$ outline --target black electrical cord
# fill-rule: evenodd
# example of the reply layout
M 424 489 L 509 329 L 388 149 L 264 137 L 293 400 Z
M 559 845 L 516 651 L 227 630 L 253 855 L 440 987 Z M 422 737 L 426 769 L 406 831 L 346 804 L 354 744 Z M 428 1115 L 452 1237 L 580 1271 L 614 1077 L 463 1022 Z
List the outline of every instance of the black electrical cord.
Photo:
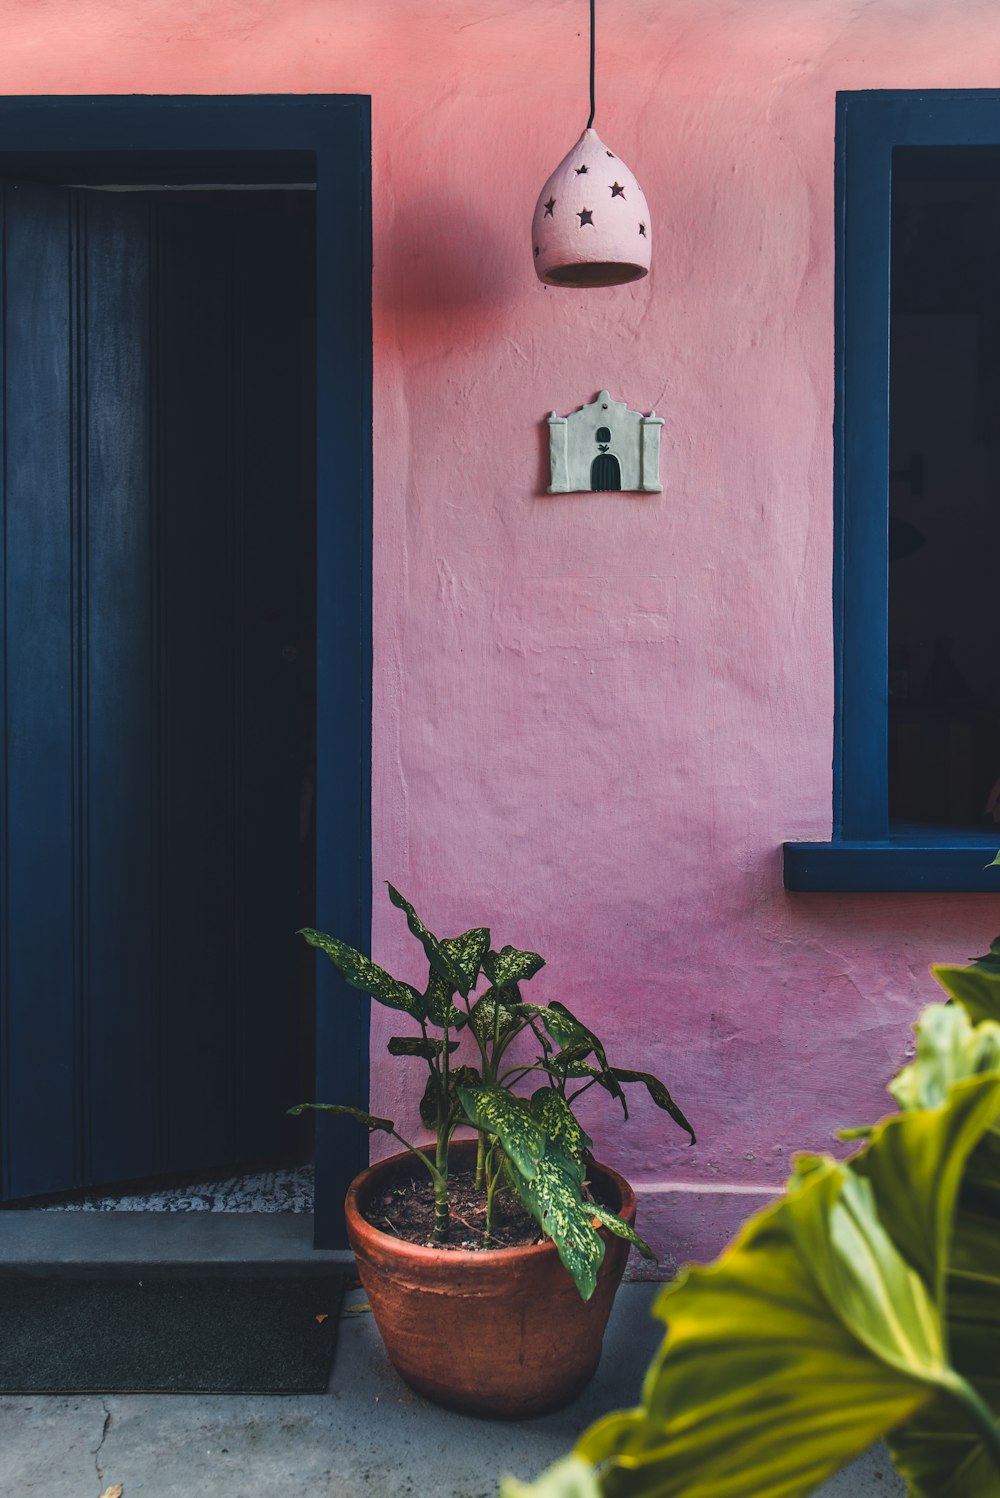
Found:
M 595 0 L 590 0 L 590 62 L 589 77 L 590 99 L 590 112 L 587 124 L 589 130 L 593 125 L 595 114 Z

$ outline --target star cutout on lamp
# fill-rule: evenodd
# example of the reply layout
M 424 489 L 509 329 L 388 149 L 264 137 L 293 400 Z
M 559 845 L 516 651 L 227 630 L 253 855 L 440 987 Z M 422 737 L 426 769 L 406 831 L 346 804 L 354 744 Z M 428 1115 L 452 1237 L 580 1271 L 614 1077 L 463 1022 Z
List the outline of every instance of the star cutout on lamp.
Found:
M 646 225 L 643 223 L 639 223 L 639 232 L 642 237 L 646 237 Z
M 614 159 L 614 154 L 610 150 L 606 150 L 606 155 L 610 158 Z
M 621 197 L 624 201 L 625 192 L 624 187 L 616 182 L 610 186 L 612 197 Z
M 552 216 L 555 203 L 554 197 L 550 197 L 545 206 L 545 212 L 543 216 Z
M 575 169 L 577 175 L 584 174 L 588 173 L 588 168 L 585 162 L 584 164 L 580 166 Z
M 592 210 L 586 208 L 578 212 L 578 216 L 580 219 L 580 227 L 587 225 L 593 226 L 593 214 Z

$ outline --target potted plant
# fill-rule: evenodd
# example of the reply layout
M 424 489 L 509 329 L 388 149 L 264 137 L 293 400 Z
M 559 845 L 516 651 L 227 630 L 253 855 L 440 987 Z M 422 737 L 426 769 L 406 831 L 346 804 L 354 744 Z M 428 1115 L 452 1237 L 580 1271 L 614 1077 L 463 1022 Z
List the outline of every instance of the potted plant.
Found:
M 610 1066 L 601 1040 L 562 1003 L 527 1004 L 520 990 L 545 964 L 538 954 L 508 946 L 494 951 L 487 927 L 440 940 L 427 929 L 411 904 L 389 884 L 389 900 L 401 910 L 429 962 L 424 992 L 399 980 L 338 939 L 308 928 L 300 934 L 328 956 L 348 983 L 409 1018 L 412 1032 L 389 1040 L 390 1055 L 423 1060 L 428 1072 L 419 1113 L 433 1140 L 419 1144 L 402 1137 L 392 1121 L 341 1104 L 303 1104 L 291 1110 L 345 1113 L 399 1140 L 404 1152 L 371 1167 L 353 1181 L 345 1203 L 349 1241 L 390 1359 L 407 1382 L 439 1403 L 480 1413 L 516 1417 L 558 1408 L 576 1396 L 596 1370 L 607 1320 L 631 1242 L 648 1258 L 653 1254 L 634 1230 L 635 1197 L 626 1181 L 591 1157 L 591 1141 L 572 1111 L 576 1100 L 594 1085 L 611 1094 L 628 1114 L 623 1084 L 636 1083 L 694 1139 L 693 1130 L 663 1083 L 650 1073 Z M 404 1232 L 383 1208 L 401 1195 L 418 1224 Z M 478 1197 L 479 1223 L 454 1210 L 454 1187 Z M 509 1244 L 518 1216 L 532 1228 L 527 1241 Z M 513 1089 L 531 1078 L 540 1083 L 528 1097 Z M 469 1140 L 453 1139 L 463 1125 L 475 1132 Z

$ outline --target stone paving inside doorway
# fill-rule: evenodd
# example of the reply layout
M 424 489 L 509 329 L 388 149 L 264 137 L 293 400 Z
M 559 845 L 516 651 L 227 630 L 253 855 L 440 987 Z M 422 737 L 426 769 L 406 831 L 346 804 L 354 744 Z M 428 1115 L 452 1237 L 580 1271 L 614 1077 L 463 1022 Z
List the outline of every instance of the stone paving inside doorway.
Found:
M 205 1211 L 229 1213 L 312 1213 L 314 1206 L 314 1169 L 310 1164 L 294 1167 L 171 1185 L 147 1191 L 115 1192 L 100 1191 L 79 1193 L 59 1201 L 39 1202 L 34 1210 L 77 1212 L 184 1212 Z

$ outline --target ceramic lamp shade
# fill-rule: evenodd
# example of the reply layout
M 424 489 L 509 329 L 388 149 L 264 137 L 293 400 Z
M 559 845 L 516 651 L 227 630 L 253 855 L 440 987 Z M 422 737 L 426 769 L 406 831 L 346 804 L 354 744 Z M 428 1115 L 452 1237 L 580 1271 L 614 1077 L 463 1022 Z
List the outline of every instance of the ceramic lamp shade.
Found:
M 651 253 L 651 230 L 648 207 L 643 192 L 629 168 L 605 146 L 593 128 L 589 128 L 548 179 L 537 201 L 532 224 L 533 249 L 536 272 L 543 283 L 565 287 L 602 287 L 639 280 L 649 272 Z

